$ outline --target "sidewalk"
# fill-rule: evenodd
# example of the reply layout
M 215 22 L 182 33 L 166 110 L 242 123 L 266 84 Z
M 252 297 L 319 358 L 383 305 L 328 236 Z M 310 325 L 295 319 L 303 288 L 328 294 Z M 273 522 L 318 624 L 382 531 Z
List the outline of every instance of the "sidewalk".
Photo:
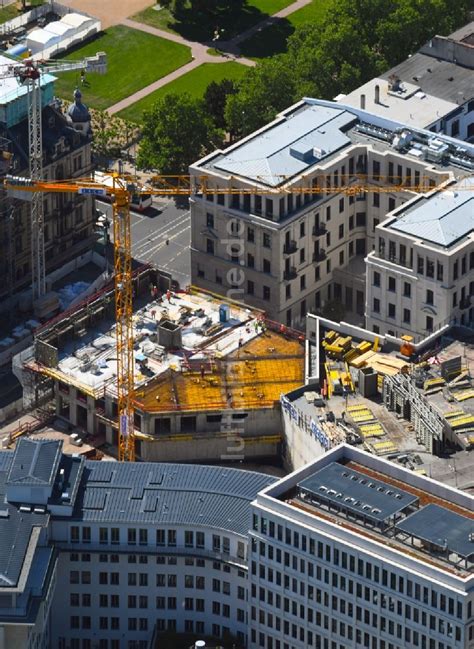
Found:
M 232 60 L 250 67 L 257 63 L 250 59 L 240 57 L 240 51 L 239 44 L 259 32 L 270 26 L 279 20 L 288 16 L 312 2 L 312 0 L 297 0 L 272 16 L 260 22 L 228 41 L 218 42 L 219 50 L 226 54 L 215 56 L 206 53 L 209 48 L 215 47 L 215 43 L 201 43 L 187 40 L 179 35 L 172 33 L 127 18 L 121 21 L 125 26 L 190 47 L 194 60 L 111 106 L 107 110 L 110 115 L 114 115 L 178 78 L 205 63 L 224 63 Z

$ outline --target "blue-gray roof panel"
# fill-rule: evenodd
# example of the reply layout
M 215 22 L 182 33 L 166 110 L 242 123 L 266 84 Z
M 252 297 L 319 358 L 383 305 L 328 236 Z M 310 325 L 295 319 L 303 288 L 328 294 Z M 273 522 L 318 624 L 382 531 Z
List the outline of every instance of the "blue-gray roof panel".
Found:
M 81 486 L 78 493 L 73 514 L 75 519 L 93 521 L 154 524 L 199 525 L 232 531 L 239 534 L 246 534 L 249 528 L 250 504 L 260 490 L 274 482 L 275 478 L 267 475 L 234 469 L 206 466 L 147 463 L 125 464 L 86 461 Z
M 405 213 L 398 211 L 397 219 L 390 224 L 388 228 L 431 242 L 448 247 L 467 235 L 474 230 L 474 180 L 464 182 L 464 186 L 470 186 L 471 190 L 467 189 L 447 191 L 441 192 L 430 198 L 422 198 L 407 209 Z
M 343 109 L 315 105 L 305 106 L 305 110 L 289 114 L 279 123 L 223 155 L 213 166 L 227 173 L 258 180 L 270 186 L 275 186 L 283 182 L 283 177 L 296 175 L 315 163 L 350 143 L 350 138 L 342 132 L 357 120 L 356 116 Z
M 398 529 L 424 541 L 441 547 L 445 546 L 462 557 L 474 559 L 474 520 L 435 504 L 428 504 L 396 525 Z

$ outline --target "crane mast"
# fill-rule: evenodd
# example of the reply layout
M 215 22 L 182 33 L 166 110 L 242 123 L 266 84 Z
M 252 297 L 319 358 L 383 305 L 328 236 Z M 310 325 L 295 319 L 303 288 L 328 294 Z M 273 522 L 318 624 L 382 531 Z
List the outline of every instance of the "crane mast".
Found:
M 134 389 L 133 320 L 133 298 L 130 213 L 129 208 L 130 197 L 123 184 L 123 180 L 114 177 L 113 189 L 115 197 L 113 205 L 114 251 L 115 286 L 116 326 L 117 370 L 117 382 L 119 425 L 118 456 L 120 461 L 135 461 L 133 393 Z

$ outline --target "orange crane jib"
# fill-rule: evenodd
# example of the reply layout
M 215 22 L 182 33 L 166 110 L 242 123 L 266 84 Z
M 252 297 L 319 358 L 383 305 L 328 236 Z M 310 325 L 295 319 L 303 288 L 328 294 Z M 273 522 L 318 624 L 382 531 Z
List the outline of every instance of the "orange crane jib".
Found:
M 225 187 L 214 185 L 215 179 L 210 176 L 192 176 L 182 175 L 153 177 L 151 181 L 152 187 L 141 185 L 134 177 L 111 172 L 112 183 L 107 185 L 90 178 L 59 181 L 40 181 L 22 177 L 6 176 L 3 181 L 4 189 L 13 192 L 73 193 L 111 197 L 113 210 L 115 287 L 118 411 L 119 448 L 118 453 L 120 461 L 135 461 L 134 409 L 134 372 L 132 310 L 132 269 L 130 205 L 133 194 L 162 195 L 230 194 L 256 194 L 265 195 L 289 193 L 311 194 L 342 193 L 351 195 L 369 192 L 392 192 L 400 191 L 422 193 L 437 191 L 466 189 L 472 191 L 472 184 L 463 182 L 473 178 L 471 174 L 455 180 L 446 174 L 439 174 L 437 185 L 431 177 L 423 177 L 418 185 L 408 185 L 393 177 L 357 175 L 341 179 L 336 187 L 330 174 L 308 178 L 302 177 L 297 185 L 293 177 L 289 186 L 284 185 L 290 178 L 283 175 L 279 177 L 281 182 L 278 186 L 266 185 L 264 176 L 256 178 L 254 186 L 240 187 L 231 185 L 238 183 L 238 179 L 231 177 L 227 180 L 230 186 Z M 270 182 L 276 181 L 274 175 Z

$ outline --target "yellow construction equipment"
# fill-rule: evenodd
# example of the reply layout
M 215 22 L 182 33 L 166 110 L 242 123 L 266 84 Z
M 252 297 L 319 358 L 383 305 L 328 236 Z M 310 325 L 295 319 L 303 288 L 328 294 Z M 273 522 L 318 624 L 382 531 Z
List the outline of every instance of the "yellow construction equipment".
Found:
M 375 193 L 452 191 L 454 181 L 457 190 L 472 190 L 469 180 L 473 174 L 468 174 L 453 181 L 447 176 L 442 177 L 438 186 L 428 176 L 422 178 L 419 184 L 407 185 L 391 177 L 376 177 L 360 174 L 349 177 L 339 186 L 333 185 L 332 175 L 302 176 L 299 186 L 284 184 L 294 178 L 284 175 L 279 176 L 280 184 L 273 186 L 269 185 L 264 188 L 257 183 L 265 183 L 264 175 L 256 178 L 256 184 L 251 187 L 220 187 L 215 185 L 215 179 L 209 175 L 192 176 L 186 175 L 156 176 L 151 179 L 153 189 L 141 187 L 132 176 L 122 175 L 112 172 L 113 184 L 107 185 L 90 178 L 48 181 L 22 177 L 6 176 L 3 181 L 4 188 L 10 192 L 47 193 L 73 193 L 109 197 L 113 207 L 115 288 L 116 318 L 117 376 L 119 431 L 118 455 L 120 461 L 133 461 L 135 457 L 134 404 L 134 371 L 133 348 L 130 204 L 133 194 L 143 194 L 176 196 L 237 194 L 242 195 L 278 195 L 289 193 L 304 195 L 341 194 L 355 196 L 365 193 Z M 349 369 L 346 362 L 343 371 L 326 368 L 328 379 L 332 375 L 338 387 L 354 390 Z M 335 386 L 328 380 L 328 395 Z

